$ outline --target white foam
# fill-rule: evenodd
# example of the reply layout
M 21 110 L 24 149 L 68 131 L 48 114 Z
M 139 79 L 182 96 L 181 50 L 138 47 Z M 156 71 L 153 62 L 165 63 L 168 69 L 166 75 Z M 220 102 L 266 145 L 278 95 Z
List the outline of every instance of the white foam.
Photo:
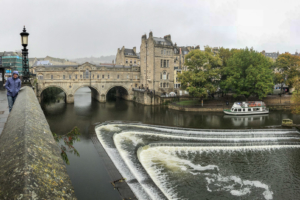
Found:
M 126 183 L 127 182 L 136 178 L 135 177 L 128 168 L 121 157 L 117 149 L 113 148 L 109 148 L 107 144 L 108 144 L 107 141 L 106 142 L 103 136 L 102 138 L 101 131 L 104 127 L 99 127 L 101 128 L 96 129 L 97 136 L 100 142 L 118 170 L 121 173 L 122 177 L 126 179 Z M 140 199 L 151 200 L 151 199 L 140 184 L 136 183 L 128 183 L 128 184 L 132 191 L 138 199 Z M 108 130 L 113 130 L 119 131 L 113 127 L 109 127 Z
M 169 185 L 168 177 L 162 172 L 163 170 L 156 167 L 156 162 L 162 163 L 169 170 L 177 171 L 177 172 L 181 170 L 181 173 L 190 173 L 194 175 L 199 174 L 205 175 L 205 178 L 207 182 L 206 190 L 210 192 L 217 191 L 227 191 L 231 194 L 235 196 L 243 196 L 250 193 L 252 188 L 261 188 L 265 190 L 262 194 L 266 200 L 270 200 L 273 199 L 273 192 L 269 190 L 269 186 L 259 181 L 242 180 L 239 176 L 223 176 L 220 174 L 216 174 L 215 169 L 219 171 L 219 167 L 215 165 L 202 166 L 198 164 L 195 164 L 188 160 L 176 157 L 176 153 L 185 152 L 189 148 L 190 148 L 191 153 L 195 153 L 197 150 L 200 154 L 203 148 L 196 147 L 147 147 L 145 148 L 140 148 L 138 152 L 138 156 L 140 161 L 152 179 L 169 199 L 175 199 L 179 198 L 174 194 L 173 188 Z M 240 189 L 236 189 L 235 185 L 239 185 Z M 213 189 L 211 189 L 210 185 L 214 185 Z

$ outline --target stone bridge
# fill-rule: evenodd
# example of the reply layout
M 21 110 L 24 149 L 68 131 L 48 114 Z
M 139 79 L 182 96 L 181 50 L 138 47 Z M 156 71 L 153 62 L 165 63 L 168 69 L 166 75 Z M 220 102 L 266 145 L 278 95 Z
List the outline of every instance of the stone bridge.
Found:
M 94 65 L 90 63 L 85 63 L 81 65 L 55 65 L 39 66 L 34 69 L 37 77 L 36 95 L 41 102 L 43 91 L 50 87 L 56 87 L 62 89 L 66 95 L 66 103 L 74 103 L 74 95 L 79 88 L 88 87 L 91 89 L 91 97 L 100 102 L 106 102 L 107 94 L 112 88 L 116 88 L 117 93 L 116 95 L 128 100 L 134 100 L 134 93 L 133 88 L 139 88 L 140 84 L 140 67 L 136 66 L 107 65 Z

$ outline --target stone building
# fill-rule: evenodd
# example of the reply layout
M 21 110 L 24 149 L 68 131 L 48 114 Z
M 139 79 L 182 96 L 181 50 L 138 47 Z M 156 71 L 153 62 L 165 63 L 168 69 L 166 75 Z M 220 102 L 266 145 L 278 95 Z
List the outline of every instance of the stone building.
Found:
M 123 46 L 120 50 L 118 47 L 116 58 L 116 65 L 134 66 L 140 66 L 140 57 L 139 53 L 136 52 L 136 47 L 131 48 L 133 49 L 128 49 Z
M 270 58 L 273 59 L 274 62 L 278 57 L 280 55 L 278 51 L 277 53 L 275 52 L 265 52 L 265 51 L 264 49 L 261 53 L 265 56 Z
M 167 35 L 162 38 L 160 37 L 154 37 L 151 31 L 148 38 L 147 38 L 146 34 L 142 36 L 141 41 L 140 51 L 141 69 L 141 73 L 140 78 L 142 87 L 150 89 L 162 94 L 168 94 L 175 91 L 174 86 L 176 79 L 176 73 L 174 73 L 174 70 L 186 70 L 186 67 L 184 65 L 184 56 L 195 47 L 181 47 L 173 43 L 171 39 L 171 35 Z M 196 48 L 201 49 L 198 45 Z M 176 84 L 181 84 L 179 83 L 176 82 Z

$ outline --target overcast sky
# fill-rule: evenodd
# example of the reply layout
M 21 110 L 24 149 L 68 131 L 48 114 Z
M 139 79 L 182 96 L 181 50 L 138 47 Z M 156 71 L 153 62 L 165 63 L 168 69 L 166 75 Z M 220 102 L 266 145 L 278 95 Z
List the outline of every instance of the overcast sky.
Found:
M 188 0 L 183 1 L 171 0 L 131 0 L 48 0 L 1 0 L 0 23 L 0 51 L 13 51 L 21 49 L 20 33 L 24 24 L 29 34 L 29 57 L 41 57 L 50 56 L 64 58 L 72 58 L 108 55 L 116 55 L 117 49 L 123 46 L 130 48 L 136 46 L 139 52 L 141 41 L 141 36 L 146 33 L 148 38 L 151 29 L 155 38 L 170 34 L 173 42 L 180 46 L 187 45 L 191 46 L 200 45 L 201 50 L 205 44 L 214 47 L 238 48 L 251 47 L 258 51 L 277 52 L 283 53 L 287 51 L 293 53 L 298 49 L 300 53 L 300 0 L 294 0 Z

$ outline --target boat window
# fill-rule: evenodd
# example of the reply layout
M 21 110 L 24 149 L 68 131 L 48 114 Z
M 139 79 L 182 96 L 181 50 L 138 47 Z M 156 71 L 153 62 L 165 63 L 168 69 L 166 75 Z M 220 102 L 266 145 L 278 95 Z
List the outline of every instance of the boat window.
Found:
M 242 110 L 245 111 L 245 109 Z
M 248 111 L 251 111 L 251 108 L 248 108 Z
M 241 109 L 238 109 L 238 111 L 241 111 Z
M 237 109 L 233 110 L 236 111 L 237 111 Z

